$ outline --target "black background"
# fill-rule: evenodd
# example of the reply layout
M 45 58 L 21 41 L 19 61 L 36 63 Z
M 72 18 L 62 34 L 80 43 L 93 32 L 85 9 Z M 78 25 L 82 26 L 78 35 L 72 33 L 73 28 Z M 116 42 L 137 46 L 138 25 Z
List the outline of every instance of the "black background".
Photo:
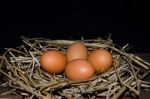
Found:
M 24 0 L 16 1 L 11 1 L 5 0 L 0 2 L 0 17 L 1 15 L 0 22 L 1 26 L 0 27 L 0 51 L 3 52 L 4 48 L 13 47 L 17 46 L 21 44 L 21 40 L 20 36 L 22 35 L 30 37 L 43 37 L 53 39 L 80 39 L 82 35 L 85 38 L 96 38 L 99 36 L 103 37 L 107 37 L 111 32 L 113 41 L 121 46 L 122 46 L 128 43 L 132 46 L 131 52 L 136 52 L 140 53 L 145 52 L 150 52 L 149 44 L 150 40 L 149 34 L 150 30 L 149 25 L 150 27 L 149 10 L 150 8 L 147 1 L 141 0 L 143 1 L 131 0 L 104 0 L 94 1 L 90 0 L 90 1 L 73 0 L 68 1 L 60 0 L 61 1 L 56 0 L 42 1 L 43 0 L 28 1 Z

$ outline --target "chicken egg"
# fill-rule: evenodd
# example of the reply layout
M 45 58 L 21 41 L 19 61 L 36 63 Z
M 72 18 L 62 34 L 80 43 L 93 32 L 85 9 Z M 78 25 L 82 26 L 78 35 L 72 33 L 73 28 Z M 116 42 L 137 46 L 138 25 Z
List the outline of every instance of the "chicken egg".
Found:
M 69 62 L 75 59 L 87 59 L 88 53 L 88 51 L 85 45 L 81 42 L 76 42 L 72 44 L 68 47 L 66 54 L 66 55 L 68 62 Z
M 62 73 L 64 71 L 67 61 L 65 55 L 59 51 L 55 50 L 52 50 L 45 52 L 41 55 L 40 60 L 40 62 L 42 69 L 49 73 L 53 73 L 51 74 L 56 73 Z
M 65 69 L 65 74 L 68 79 L 77 81 L 78 80 L 85 80 L 90 78 L 94 75 L 94 71 L 95 72 L 93 67 L 87 60 L 81 59 L 78 59 L 74 60 L 68 63 Z
M 88 59 L 89 62 L 93 65 L 95 70 L 97 73 L 101 73 L 107 71 L 110 67 L 111 69 L 111 67 L 113 63 L 113 61 L 111 53 L 109 51 L 102 49 L 98 49 L 89 54 Z

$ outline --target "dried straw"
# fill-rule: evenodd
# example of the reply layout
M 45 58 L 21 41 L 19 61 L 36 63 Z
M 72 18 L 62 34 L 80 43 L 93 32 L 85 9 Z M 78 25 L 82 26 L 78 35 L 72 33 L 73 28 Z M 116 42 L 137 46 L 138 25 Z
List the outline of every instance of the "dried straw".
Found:
M 140 57 L 133 54 L 127 53 L 124 50 L 128 48 L 128 44 L 122 47 L 117 47 L 109 37 L 105 40 L 101 38 L 96 39 L 84 40 L 82 37 L 82 40 L 53 40 L 41 38 L 28 38 L 22 37 L 23 41 L 22 45 L 16 48 L 7 48 L 6 51 L 1 58 L 3 60 L 0 64 L 0 73 L 1 73 L 8 78 L 8 81 L 3 84 L 3 88 L 9 86 L 14 91 L 12 92 L 17 92 L 17 90 L 21 90 L 19 94 L 25 97 L 29 97 L 30 99 L 34 98 L 55 99 L 63 98 L 72 99 L 79 99 L 90 98 L 94 99 L 97 97 L 103 97 L 107 99 L 116 99 L 123 95 L 126 91 L 138 96 L 140 93 L 140 87 L 148 89 L 150 88 L 150 83 L 142 80 L 150 73 L 150 63 L 144 60 Z M 113 67 L 108 71 L 102 74 L 97 74 L 92 78 L 87 80 L 81 81 L 71 81 L 66 78 L 63 73 L 58 75 L 49 74 L 41 69 L 40 68 L 39 58 L 42 53 L 48 50 L 57 49 L 64 53 L 66 53 L 67 46 L 77 41 L 83 42 L 87 47 L 89 51 L 95 50 L 96 48 L 107 49 L 112 53 L 113 57 Z

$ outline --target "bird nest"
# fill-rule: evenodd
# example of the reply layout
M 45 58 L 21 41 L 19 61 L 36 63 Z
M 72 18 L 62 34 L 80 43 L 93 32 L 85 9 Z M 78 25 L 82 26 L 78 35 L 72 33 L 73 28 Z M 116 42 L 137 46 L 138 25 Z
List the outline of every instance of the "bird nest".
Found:
M 150 88 L 150 83 L 143 80 L 150 72 L 150 63 L 149 63 L 138 56 L 125 52 L 126 48 L 128 48 L 128 44 L 122 47 L 118 47 L 110 38 L 106 39 L 99 38 L 97 39 L 92 39 L 84 40 L 86 39 L 78 40 L 53 40 L 41 38 L 27 38 L 23 37 L 23 44 L 18 47 L 14 48 L 7 48 L 5 52 L 2 57 L 2 61 L 0 67 L 0 73 L 4 75 L 8 80 L 0 86 L 4 87 L 9 86 L 10 88 L 10 92 L 20 95 L 28 99 L 37 98 L 44 99 L 83 99 L 85 98 L 94 99 L 97 97 L 103 97 L 107 99 L 116 99 L 123 95 L 139 96 L 141 87 L 148 89 Z M 80 41 L 84 43 L 87 47 L 89 51 L 94 50 L 98 48 L 108 49 L 112 54 L 113 60 L 113 64 L 112 68 L 105 72 L 101 74 L 95 74 L 95 76 L 87 80 L 77 81 L 70 81 L 65 77 L 64 73 L 55 75 L 50 74 L 44 71 L 40 67 L 39 58 L 43 52 L 53 49 L 57 49 L 65 54 L 67 47 L 71 44 L 76 41 Z

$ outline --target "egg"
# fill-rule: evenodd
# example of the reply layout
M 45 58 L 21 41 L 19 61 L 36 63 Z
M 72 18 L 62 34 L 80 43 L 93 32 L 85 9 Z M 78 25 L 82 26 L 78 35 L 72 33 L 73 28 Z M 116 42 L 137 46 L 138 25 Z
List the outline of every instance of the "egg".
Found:
M 40 60 L 41 68 L 47 72 L 50 73 L 54 74 L 54 73 L 58 74 L 56 73 L 62 73 L 64 70 L 67 62 L 66 57 L 64 54 L 59 51 L 55 50 L 52 50 L 45 52 L 41 55 Z
M 81 80 L 85 80 L 90 78 L 94 75 L 94 71 L 95 72 L 93 67 L 87 60 L 81 59 L 78 59 L 74 60 L 68 63 L 65 69 L 65 75 L 68 79 L 76 81 Z
M 96 50 L 90 53 L 88 57 L 88 61 L 93 65 L 95 70 L 97 73 L 101 73 L 107 71 L 110 67 L 111 69 L 111 67 L 113 63 L 113 61 L 111 53 L 109 51 L 102 49 L 96 49 Z
M 69 62 L 76 59 L 87 59 L 88 53 L 88 51 L 85 45 L 81 42 L 76 42 L 72 44 L 68 47 L 66 54 L 66 55 L 68 62 Z

